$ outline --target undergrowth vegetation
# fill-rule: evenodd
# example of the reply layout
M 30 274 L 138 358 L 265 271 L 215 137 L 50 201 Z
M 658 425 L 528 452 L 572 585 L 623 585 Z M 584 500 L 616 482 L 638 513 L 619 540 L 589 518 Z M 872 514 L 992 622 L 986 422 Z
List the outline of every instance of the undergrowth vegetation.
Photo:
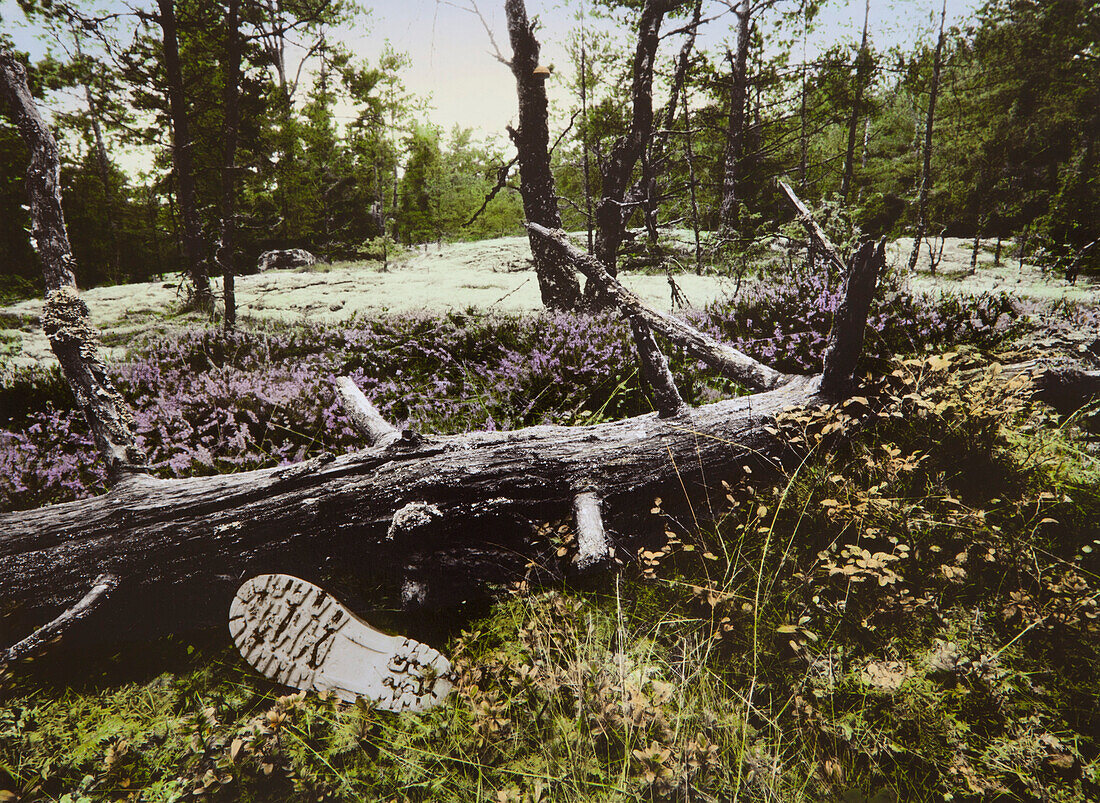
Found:
M 551 314 L 523 318 L 471 312 L 440 317 L 416 315 L 354 320 L 346 324 L 258 324 L 229 338 L 216 328 L 181 330 L 135 344 L 129 360 L 113 367 L 116 383 L 134 413 L 135 434 L 157 475 L 173 477 L 247 470 L 360 447 L 360 440 L 341 409 L 332 384 L 335 376 L 350 375 L 391 422 L 434 433 L 505 429 L 543 423 L 586 424 L 648 412 L 628 327 L 616 316 L 577 317 Z M 83 497 L 105 490 L 105 475 L 67 385 L 57 370 L 20 371 L 0 384 L 0 512 Z M 731 301 L 692 316 L 701 328 L 781 370 L 808 374 L 817 371 L 838 293 L 825 279 L 805 274 L 776 289 L 759 286 Z M 1024 325 L 1007 295 L 965 299 L 950 295 L 929 298 L 894 292 L 873 310 L 868 333 L 866 365 L 879 370 L 888 356 L 963 343 L 990 348 Z M 670 360 L 685 400 L 694 405 L 742 391 L 683 354 L 673 353 Z
M 195 647 L 172 640 L 81 660 L 63 652 L 15 669 L 0 712 L 0 796 L 8 800 L 249 800 L 512 801 L 749 800 L 1088 800 L 1100 794 L 1100 466 L 1069 424 L 1059 424 L 1029 401 L 1026 381 L 1001 375 L 974 346 L 896 360 L 885 353 L 907 339 L 918 352 L 959 340 L 990 346 L 1006 321 L 973 319 L 975 305 L 946 301 L 908 329 L 877 328 L 871 343 L 876 377 L 844 404 L 788 411 L 774 425 L 789 454 L 773 474 L 733 465 L 727 477 L 711 477 L 705 497 L 654 499 L 648 517 L 656 538 L 629 555 L 621 571 L 580 587 L 541 588 L 538 565 L 478 621 L 460 623 L 441 647 L 457 667 L 457 690 L 444 706 L 424 714 L 397 715 L 312 694 L 289 694 L 254 674 L 219 634 Z M 598 319 L 582 338 L 567 319 L 454 318 L 359 322 L 348 329 L 268 330 L 226 341 L 211 331 L 144 346 L 121 374 L 129 395 L 155 397 L 139 416 L 176 398 L 208 396 L 214 433 L 247 432 L 234 451 L 213 450 L 198 470 L 230 470 L 354 444 L 339 413 L 307 377 L 351 373 L 390 417 L 436 431 L 553 421 L 586 422 L 640 411 L 632 354 L 617 322 Z M 206 430 L 190 421 L 145 442 L 164 472 L 197 470 L 194 462 L 170 466 L 174 436 L 196 448 Z M 713 309 L 705 321 L 752 343 L 748 333 L 787 338 L 760 306 L 760 323 Z M 731 390 L 681 359 L 693 402 Z M 567 522 L 545 522 L 541 529 L 568 562 L 576 539 Z M 13 433 L 49 423 L 28 409 L 13 417 Z M 59 491 L 41 486 L 17 498 L 21 506 L 41 503 Z M 262 411 L 263 429 L 232 429 L 252 409 Z

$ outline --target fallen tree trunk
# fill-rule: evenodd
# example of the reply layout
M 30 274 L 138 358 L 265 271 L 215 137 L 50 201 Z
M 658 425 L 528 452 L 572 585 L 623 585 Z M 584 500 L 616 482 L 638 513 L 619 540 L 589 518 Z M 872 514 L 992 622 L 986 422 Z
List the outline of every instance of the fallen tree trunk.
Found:
M 506 580 L 542 549 L 532 523 L 569 518 L 578 494 L 595 493 L 611 528 L 648 510 L 655 494 L 702 490 L 704 476 L 714 482 L 745 462 L 758 466 L 777 457 L 780 446 L 765 429 L 777 411 L 815 401 L 816 380 L 800 377 L 777 390 L 690 409 L 675 418 L 658 419 L 655 414 L 588 427 L 542 426 L 507 432 L 401 439 L 356 453 L 279 468 L 201 478 L 164 480 L 134 475 L 100 497 L 0 516 L 0 603 L 27 622 L 42 622 L 82 597 L 101 572 L 120 577 L 119 587 L 104 608 L 136 602 L 145 615 L 131 626 L 152 633 L 222 622 L 236 586 L 253 574 L 281 571 L 320 580 L 341 570 L 391 578 L 396 586 L 431 584 L 433 578 L 403 576 L 420 572 L 458 588 L 468 579 L 491 583 Z M 446 577 L 456 570 L 465 578 Z
M 602 539 L 619 554 L 633 554 L 644 539 L 638 524 L 657 495 L 669 500 L 704 493 L 745 466 L 776 468 L 786 446 L 768 432 L 776 414 L 788 408 L 825 402 L 818 377 L 795 377 L 778 389 L 693 408 L 667 419 L 653 414 L 587 427 L 541 426 L 512 431 L 438 437 L 386 432 L 374 447 L 339 457 L 326 456 L 290 466 L 227 475 L 167 481 L 134 474 L 100 497 L 0 516 L 0 603 L 8 642 L 73 604 L 106 575 L 119 579 L 112 595 L 100 603 L 100 620 L 126 623 L 123 629 L 97 632 L 96 638 L 139 637 L 223 624 L 232 595 L 242 581 L 259 573 L 286 572 L 321 583 L 343 574 L 381 592 L 379 602 L 453 607 L 486 586 L 520 579 L 530 559 L 554 563 L 555 546 L 539 533 L 538 523 L 574 518 L 583 536 L 574 562 L 583 570 L 598 565 Z M 1067 368 L 1048 370 L 1034 362 L 1004 368 L 1006 378 L 1025 372 L 1036 377 L 1036 396 L 1068 410 L 1100 395 L 1097 375 Z

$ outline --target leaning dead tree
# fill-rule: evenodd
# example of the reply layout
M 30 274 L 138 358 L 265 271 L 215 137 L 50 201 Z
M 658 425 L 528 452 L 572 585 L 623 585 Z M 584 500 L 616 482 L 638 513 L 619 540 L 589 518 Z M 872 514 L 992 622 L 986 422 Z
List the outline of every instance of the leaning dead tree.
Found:
M 105 366 L 98 356 L 86 304 L 78 297 L 73 269 L 74 261 L 65 225 L 60 193 L 60 163 L 57 143 L 38 111 L 28 86 L 26 68 L 10 50 L 0 47 L 0 94 L 30 153 L 26 185 L 30 197 L 31 239 L 42 265 L 46 291 L 42 322 L 54 353 L 82 411 L 89 423 L 95 443 L 107 465 L 110 476 L 116 479 L 144 463 L 144 457 L 136 446 L 130 427 L 130 415 L 107 377 Z

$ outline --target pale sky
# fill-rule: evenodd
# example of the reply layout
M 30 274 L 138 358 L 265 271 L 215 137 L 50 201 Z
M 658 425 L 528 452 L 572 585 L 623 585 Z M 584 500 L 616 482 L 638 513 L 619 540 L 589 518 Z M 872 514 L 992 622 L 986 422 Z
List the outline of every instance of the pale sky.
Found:
M 479 18 L 457 6 L 468 5 L 471 0 L 380 0 L 372 6 L 367 19 L 356 29 L 345 32 L 345 41 L 357 55 L 375 62 L 386 40 L 412 60 L 403 77 L 409 91 L 422 96 L 430 95 L 435 110 L 430 119 L 447 129 L 457 124 L 503 140 L 504 126 L 516 117 L 515 83 L 508 69 L 492 56 L 490 40 Z M 558 71 L 548 85 L 552 101 L 562 110 L 572 103 L 564 87 L 569 66 L 563 43 L 579 24 L 576 16 L 590 5 L 590 0 L 527 0 L 528 14 L 542 21 L 543 63 L 554 63 Z M 871 0 L 870 30 L 877 47 L 911 43 L 917 36 L 931 37 L 940 0 Z M 864 0 L 827 0 L 810 50 L 823 50 L 839 39 L 858 37 L 863 16 Z M 14 0 L 0 0 L 0 19 L 19 47 L 40 56 L 44 49 L 33 28 L 27 25 Z M 719 54 L 733 37 L 734 16 L 729 14 L 705 27 L 698 44 Z M 503 54 L 511 54 L 501 0 L 477 0 Z M 957 24 L 969 17 L 980 0 L 948 0 L 948 25 Z M 663 50 L 666 58 L 680 48 L 681 36 L 664 39 Z M 592 21 L 588 11 L 591 35 L 606 39 L 613 32 Z M 704 15 L 723 12 L 723 3 L 706 0 Z M 122 7 L 118 0 L 102 0 L 109 7 Z
M 506 67 L 493 58 L 488 36 L 477 17 L 450 4 L 431 0 L 383 0 L 373 6 L 367 34 L 361 36 L 364 53 L 377 53 L 387 38 L 397 50 L 409 53 L 413 63 L 405 78 L 409 89 L 420 94 L 431 94 L 438 113 L 432 117 L 446 128 L 455 123 L 489 132 L 499 132 L 517 114 L 514 80 Z M 543 61 L 555 63 L 559 73 L 549 84 L 551 96 L 564 108 L 572 102 L 565 91 L 562 70 L 569 70 L 564 42 L 578 25 L 577 15 L 589 0 L 571 0 L 567 6 L 560 0 L 527 0 L 528 15 L 540 18 Z M 872 0 L 869 29 L 879 47 L 910 43 L 921 33 L 930 36 L 933 29 L 932 15 L 939 13 L 939 0 Z M 858 38 L 863 22 L 864 0 L 830 0 L 822 12 L 816 40 L 820 51 L 842 38 Z M 510 54 L 502 1 L 479 0 L 478 4 L 506 56 Z M 734 16 L 729 15 L 708 25 L 698 45 L 717 49 L 733 36 Z M 947 23 L 949 27 L 970 17 L 979 0 L 947 0 Z M 662 43 L 667 55 L 677 52 L 681 44 L 681 37 L 671 37 Z M 713 15 L 723 10 L 721 2 L 705 2 Z M 454 0 L 455 5 L 465 5 L 469 0 Z

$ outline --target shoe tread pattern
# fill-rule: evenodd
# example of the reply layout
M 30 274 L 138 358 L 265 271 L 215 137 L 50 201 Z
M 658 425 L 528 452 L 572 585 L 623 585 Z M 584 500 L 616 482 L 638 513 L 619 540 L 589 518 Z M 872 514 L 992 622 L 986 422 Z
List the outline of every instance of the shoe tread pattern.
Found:
M 282 684 L 300 689 L 331 690 L 340 698 L 351 701 L 365 690 L 351 689 L 324 676 L 325 662 L 338 638 L 345 639 L 362 653 L 362 680 L 374 673 L 380 683 L 369 684 L 372 692 L 365 694 L 385 710 L 422 710 L 443 701 L 453 684 L 449 663 L 437 650 L 415 640 L 383 635 L 349 612 L 343 605 L 316 585 L 288 575 L 270 574 L 252 578 L 240 586 L 230 608 L 229 627 L 233 640 L 247 662 L 265 676 Z

